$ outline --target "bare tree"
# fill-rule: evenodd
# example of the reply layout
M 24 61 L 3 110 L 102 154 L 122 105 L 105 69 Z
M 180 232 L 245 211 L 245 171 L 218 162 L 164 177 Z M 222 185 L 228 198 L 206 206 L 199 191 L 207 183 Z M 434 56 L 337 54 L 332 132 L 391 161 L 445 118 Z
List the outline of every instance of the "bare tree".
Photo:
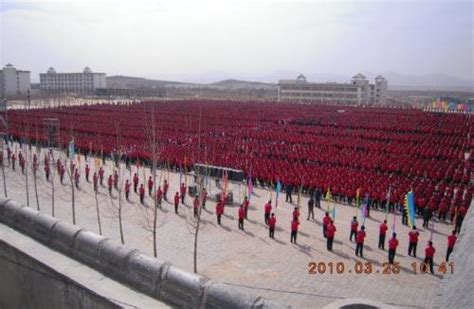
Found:
M 74 156 L 75 156 L 74 134 L 74 133 L 73 128 L 70 128 L 69 135 L 71 143 L 68 145 L 69 149 L 70 164 L 67 167 L 67 158 L 64 163 L 66 166 L 65 168 L 67 172 L 71 187 L 71 195 L 72 217 L 74 226 L 76 224 L 75 203 L 75 191 L 74 176 L 75 160 Z
M 38 195 L 37 180 L 37 175 L 38 165 L 37 161 L 35 162 L 32 158 L 32 154 L 30 151 L 30 162 L 32 162 L 32 167 L 34 186 L 35 194 L 37 209 L 39 212 L 40 208 Z M 36 154 L 38 160 L 38 154 L 39 152 L 40 154 L 38 142 L 39 144 L 38 137 L 38 129 L 36 125 L 35 129 L 35 133 L 36 137 L 35 136 L 36 142 L 35 140 L 36 146 Z
M 25 179 L 26 201 L 26 205 L 29 207 L 29 196 L 28 175 L 28 168 L 27 164 L 28 152 L 28 148 L 27 146 L 29 142 L 29 135 L 30 127 L 29 123 L 26 122 L 28 121 L 24 121 L 23 124 L 23 135 L 24 136 L 20 137 L 20 141 L 22 148 L 21 146 L 19 151 L 24 150 L 23 158 L 23 164 L 27 166 L 24 167 L 25 173 L 24 171 Z M 24 149 L 23 148 L 25 145 Z
M 7 189 L 7 187 L 5 173 L 4 164 L 5 166 L 4 149 L 4 145 L 5 143 L 4 136 L 1 136 L 1 152 L 2 160 L 1 165 L 3 182 L 4 186 L 4 192 L 5 198 L 8 198 Z M 8 158 L 7 160 L 9 160 Z M 8 145 L 7 146 L 8 148 Z
M 151 170 L 154 186 L 156 189 L 157 181 L 156 183 L 157 178 L 156 169 L 159 157 L 159 148 L 160 148 L 156 123 L 155 114 L 155 103 L 151 103 L 150 119 L 148 119 L 147 114 L 146 107 L 145 110 L 145 124 L 144 128 L 147 139 L 147 147 L 150 155 L 151 161 Z M 158 203 L 155 189 L 152 193 L 153 205 L 153 224 L 152 228 L 153 242 L 153 251 L 154 257 L 157 257 L 157 240 L 156 236 L 157 228 L 157 215 Z
M 198 209 L 197 218 L 194 218 L 194 214 L 189 217 L 191 218 L 186 221 L 189 232 L 194 235 L 193 256 L 193 267 L 194 273 L 197 273 L 198 244 L 199 232 L 201 228 L 201 224 L 202 204 L 204 183 L 204 175 L 200 175 L 199 170 L 195 168 L 195 176 L 197 180 L 196 184 L 197 186 L 197 190 L 199 206 Z M 199 162 L 202 158 L 201 157 L 201 142 L 202 120 L 202 114 L 201 103 L 199 100 L 198 131 L 197 135 L 198 141 L 197 150 L 192 152 L 193 159 L 193 163 Z M 193 131 L 193 128 L 190 128 L 190 131 Z M 190 117 L 188 121 L 191 121 Z
M 116 156 L 115 161 L 119 163 L 115 165 L 117 169 L 119 177 L 117 189 L 118 191 L 118 215 L 119 227 L 121 243 L 125 244 L 124 238 L 123 223 L 122 217 L 123 203 L 123 196 L 122 191 L 124 183 L 124 178 L 121 161 L 125 152 L 124 147 L 122 144 L 122 135 L 120 131 L 120 127 L 119 123 L 115 122 L 116 137 L 116 141 L 117 145 L 115 156 Z

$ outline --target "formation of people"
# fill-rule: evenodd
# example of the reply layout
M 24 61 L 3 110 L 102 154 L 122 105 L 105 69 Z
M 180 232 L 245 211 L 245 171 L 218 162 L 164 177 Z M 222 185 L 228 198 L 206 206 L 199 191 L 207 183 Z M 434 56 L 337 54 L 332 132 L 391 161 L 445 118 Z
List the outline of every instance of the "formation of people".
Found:
M 27 111 L 16 110 L 9 112 L 10 136 L 16 140 L 38 141 L 48 145 L 43 134 L 44 118 L 57 118 L 61 124 L 58 144 L 63 146 L 70 143 L 72 134 L 77 150 L 86 155 L 112 157 L 120 150 L 127 161 L 150 162 L 151 157 L 145 125 L 150 123 L 153 109 L 155 122 L 160 129 L 160 165 L 176 169 L 192 170 L 194 163 L 205 157 L 209 164 L 243 170 L 256 186 L 273 187 L 278 179 L 283 183 L 285 190 L 295 193 L 301 190 L 306 193 L 317 188 L 324 192 L 331 188 L 335 201 L 354 205 L 358 191 L 361 196 L 369 195 L 370 208 L 398 208 L 408 190 L 416 191 L 416 203 L 419 212 L 428 218 L 435 215 L 444 220 L 453 215 L 460 206 L 468 207 L 473 193 L 469 184 L 472 167 L 470 159 L 465 157 L 471 149 L 470 135 L 474 122 L 468 115 L 430 113 L 415 109 L 402 109 L 383 107 L 362 107 L 326 105 L 298 105 L 281 103 L 192 100 L 145 102 L 118 105 L 106 104 L 87 106 L 36 109 Z M 198 129 L 197 115 L 201 109 L 204 116 Z M 25 124 L 31 128 L 27 133 L 24 129 Z M 200 141 L 205 148 L 198 151 Z M 127 127 L 125 131 L 116 127 Z M 84 127 L 84 123 L 92 124 Z
M 131 179 L 125 179 L 122 185 L 119 181 L 120 175 L 115 168 L 112 173 L 108 175 L 106 185 L 109 195 L 112 195 L 114 190 L 118 191 L 123 189 L 126 200 L 130 202 L 130 195 L 133 185 L 133 192 L 138 195 L 141 204 L 145 203 L 146 194 L 156 202 L 156 207 L 162 207 L 163 200 L 168 202 L 169 184 L 166 178 L 162 183 L 155 184 L 153 177 L 149 176 L 146 182 L 135 173 Z M 71 160 L 67 171 L 66 162 L 59 159 L 53 160 L 52 152 L 45 152 L 43 161 L 45 180 L 51 182 L 51 169 L 55 168 L 61 183 L 63 183 L 66 171 L 75 187 L 79 188 L 81 176 L 80 165 Z M 399 240 L 393 227 L 388 242 L 386 238 L 389 228 L 386 220 L 379 225 L 378 244 L 378 249 L 385 251 L 385 245 L 388 244 L 388 261 L 393 265 L 399 244 Z M 355 242 L 355 255 L 364 259 L 364 246 L 367 235 L 365 224 L 360 224 L 355 215 L 350 223 L 349 242 Z M 462 225 L 467 209 L 463 204 L 450 219 L 455 227 L 451 234 L 447 238 L 447 247 L 445 259 L 448 262 Z M 322 226 L 322 235 L 326 240 L 327 251 L 333 251 L 333 246 L 337 231 L 335 221 L 327 210 L 321 220 Z M 268 228 L 270 238 L 274 239 L 277 222 L 276 210 L 269 199 L 263 206 L 263 221 Z M 319 188 L 309 193 L 307 219 L 315 221 L 314 207 L 321 209 L 321 200 L 324 194 Z M 300 224 L 300 207 L 295 207 L 289 220 L 290 232 L 290 242 L 296 245 Z M 198 218 L 200 208 L 205 209 L 208 196 L 206 188 L 192 197 L 193 218 Z M 15 171 L 17 156 L 22 173 L 25 173 L 27 159 L 21 150 L 13 153 L 8 146 L 7 150 L 9 166 Z M 245 223 L 248 218 L 250 203 L 249 197 L 245 196 L 243 201 L 237 210 L 238 230 L 244 230 Z M 408 255 L 416 258 L 420 234 L 414 225 L 407 236 L 408 240 Z M 179 214 L 180 205 L 185 203 L 189 194 L 184 181 L 175 193 L 172 201 L 174 206 L 175 213 Z M 433 267 L 436 250 L 431 237 L 426 243 L 424 263 L 433 274 Z M 226 206 L 226 195 L 224 191 L 216 202 L 215 211 L 217 224 L 221 225 Z M 92 174 L 93 191 L 98 192 L 100 186 L 104 187 L 105 171 L 101 165 L 98 170 Z M 32 157 L 32 169 L 35 177 L 39 169 L 40 162 L 35 152 Z M 91 182 L 90 176 L 91 170 L 89 164 L 85 162 L 84 171 L 84 178 L 87 184 Z M 423 228 L 429 231 L 430 227 L 424 212 L 418 212 L 423 220 Z M 286 201 L 291 203 L 293 198 L 291 189 L 286 189 Z M 405 215 L 400 215 L 403 224 L 408 224 Z M 3 164 L 3 155 L 1 151 L 0 163 Z M 439 221 L 447 219 L 439 217 Z M 148 191 L 144 188 L 146 183 Z

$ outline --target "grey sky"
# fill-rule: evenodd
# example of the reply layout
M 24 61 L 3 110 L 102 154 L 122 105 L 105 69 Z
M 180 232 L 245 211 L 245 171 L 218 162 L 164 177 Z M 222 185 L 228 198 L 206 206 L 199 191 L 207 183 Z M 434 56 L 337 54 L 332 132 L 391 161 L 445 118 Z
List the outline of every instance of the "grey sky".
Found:
M 32 79 L 37 80 L 37 73 L 46 71 L 49 66 L 54 66 L 57 71 L 77 71 L 88 65 L 95 71 L 105 72 L 109 75 L 118 74 L 163 79 L 204 81 L 230 77 L 272 81 L 273 76 L 287 72 L 330 73 L 349 76 L 358 71 L 378 73 L 391 71 L 419 75 L 436 72 L 445 73 L 465 80 L 474 80 L 473 75 L 473 2 L 454 0 L 432 1 L 423 0 L 403 1 L 313 1 L 247 0 L 189 1 L 180 0 L 132 1 L 37 1 L 25 2 L 0 0 L 0 64 L 13 63 L 17 68 L 32 70 Z

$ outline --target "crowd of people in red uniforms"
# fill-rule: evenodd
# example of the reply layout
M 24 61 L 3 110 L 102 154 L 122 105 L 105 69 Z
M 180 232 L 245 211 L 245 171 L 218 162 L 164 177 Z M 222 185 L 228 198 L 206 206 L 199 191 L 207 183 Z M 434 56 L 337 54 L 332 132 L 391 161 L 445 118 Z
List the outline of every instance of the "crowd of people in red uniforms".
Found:
M 355 241 L 355 255 L 363 259 L 364 242 L 367 235 L 364 226 L 359 224 L 356 216 L 350 223 L 350 230 L 349 241 Z M 167 200 L 169 185 L 166 179 L 160 184 L 155 184 L 151 176 L 147 179 L 148 195 L 153 198 L 153 194 L 156 194 L 157 207 L 161 207 L 162 199 Z M 327 211 L 322 219 L 323 235 L 327 240 L 327 250 L 332 252 L 337 230 L 335 223 Z M 274 238 L 277 221 L 271 199 L 263 205 L 264 223 L 268 226 L 270 238 Z M 139 195 L 142 205 L 145 198 L 145 190 L 144 183 L 141 183 L 136 172 L 131 180 L 127 179 L 124 183 L 124 190 L 127 201 L 133 184 L 134 192 Z M 448 237 L 447 242 L 446 261 L 448 261 L 457 240 L 457 235 L 460 231 L 462 220 L 466 214 L 467 209 L 462 205 L 456 215 L 461 218 L 459 227 L 456 220 L 456 228 Z M 296 244 L 300 221 L 300 208 L 294 207 L 290 223 L 290 242 Z M 412 229 L 408 234 L 408 255 L 415 257 L 420 234 L 414 225 Z M 246 196 L 237 211 L 238 228 L 244 231 L 244 223 L 248 218 L 249 200 Z M 208 194 L 204 188 L 200 193 L 193 198 L 193 216 L 198 219 L 200 207 L 205 208 Z M 424 266 L 428 268 L 433 274 L 434 257 L 436 250 L 430 238 L 425 250 Z M 175 214 L 179 214 L 179 204 L 184 204 L 188 191 L 184 183 L 180 183 L 179 191 L 175 192 L 174 201 Z M 393 265 L 399 241 L 396 234 L 394 230 L 388 242 L 388 261 Z M 226 195 L 221 193 L 221 199 L 216 202 L 215 212 L 218 224 L 221 225 L 226 203 Z M 387 219 L 379 226 L 379 239 L 378 246 L 379 250 L 385 250 L 386 236 L 388 230 Z M 115 169 L 109 176 L 107 183 L 108 192 L 112 195 L 113 189 L 119 190 L 119 175 Z M 80 172 L 74 161 L 70 161 L 69 168 L 69 174 L 75 186 L 79 189 Z M 103 186 L 104 170 L 101 166 L 98 171 L 94 173 L 92 180 L 94 190 L 97 192 L 99 183 Z M 44 168 L 46 180 L 50 182 L 50 165 L 53 161 L 51 152 L 44 154 Z M 55 165 L 62 184 L 66 168 L 66 163 L 57 158 Z M 308 202 L 308 221 L 311 213 L 314 221 L 314 213 L 313 208 L 315 204 L 312 195 Z M 36 175 L 40 165 L 37 155 L 32 156 L 33 170 Z M 23 173 L 26 160 L 23 153 L 19 150 L 18 157 Z M 12 154 L 8 160 L 11 168 L 15 169 L 16 154 Z M 84 170 L 86 182 L 89 183 L 90 166 L 86 164 Z M 0 161 L 3 165 L 3 154 Z
M 424 112 L 420 110 L 377 107 L 360 107 L 325 105 L 300 105 L 277 103 L 192 100 L 188 101 L 168 101 L 51 108 L 9 112 L 10 136 L 17 140 L 37 140 L 45 143 L 43 118 L 58 118 L 60 122 L 60 145 L 66 145 L 73 139 L 78 150 L 83 153 L 110 156 L 119 151 L 128 160 L 150 161 L 150 149 L 146 134 L 153 110 L 160 151 L 159 165 L 191 170 L 195 162 L 205 161 L 209 164 L 243 170 L 252 180 L 254 185 L 272 187 L 278 181 L 297 191 L 301 186 L 303 193 L 318 187 L 325 193 L 329 188 L 336 201 L 353 204 L 358 190 L 363 197 L 367 192 L 375 207 L 402 203 L 405 193 L 411 189 L 415 192 L 416 204 L 419 212 L 426 208 L 444 219 L 461 206 L 469 207 L 473 188 L 469 185 L 472 162 L 464 157 L 471 149 L 472 143 L 470 137 L 473 121 L 468 115 Z M 199 110 L 203 116 L 199 119 Z M 391 194 L 387 195 L 390 186 Z

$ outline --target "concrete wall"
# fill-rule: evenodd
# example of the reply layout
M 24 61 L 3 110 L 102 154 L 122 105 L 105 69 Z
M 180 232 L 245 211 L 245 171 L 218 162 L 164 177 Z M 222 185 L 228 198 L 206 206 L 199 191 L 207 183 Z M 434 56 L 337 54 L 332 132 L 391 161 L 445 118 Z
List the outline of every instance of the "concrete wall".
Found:
M 454 262 L 454 269 L 453 274 L 449 274 L 444 276 L 442 285 L 435 304 L 434 308 L 474 308 L 474 292 L 473 294 L 474 283 L 474 203 L 472 203 L 465 217 L 459 237 L 450 258 L 450 262 Z
M 121 308 L 107 299 L 100 296 L 75 282 L 45 265 L 39 261 L 5 242 L 0 239 L 0 308 L 49 308 L 53 309 L 58 308 Z
M 282 308 L 283 306 L 257 296 L 246 295 L 236 291 L 231 287 L 210 280 L 202 276 L 185 272 L 165 262 L 149 257 L 127 247 L 74 225 L 63 222 L 7 199 L 0 199 L 0 222 L 10 227 L 95 269 L 109 277 L 129 285 L 135 289 L 151 296 L 170 305 L 183 308 Z

